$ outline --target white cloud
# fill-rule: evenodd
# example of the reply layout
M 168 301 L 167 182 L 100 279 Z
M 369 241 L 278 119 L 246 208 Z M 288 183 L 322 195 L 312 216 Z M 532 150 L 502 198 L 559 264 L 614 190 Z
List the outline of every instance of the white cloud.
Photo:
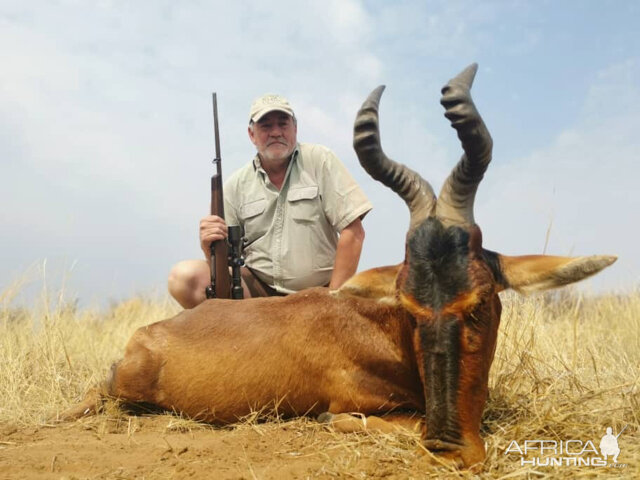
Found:
M 372 20 L 363 7 L 361 2 L 356 0 L 330 0 L 324 3 L 322 9 L 326 8 L 328 13 L 328 20 L 327 25 L 336 40 L 347 43 L 366 44 L 372 29 Z

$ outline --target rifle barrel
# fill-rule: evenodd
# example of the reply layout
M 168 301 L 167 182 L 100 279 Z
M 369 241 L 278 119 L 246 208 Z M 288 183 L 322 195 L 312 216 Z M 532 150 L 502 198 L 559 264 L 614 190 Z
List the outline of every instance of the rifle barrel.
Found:
M 213 105 L 214 127 L 215 146 L 215 150 L 216 160 L 219 160 L 221 157 L 220 150 L 219 127 L 218 122 L 217 99 L 217 95 L 214 91 L 212 94 Z

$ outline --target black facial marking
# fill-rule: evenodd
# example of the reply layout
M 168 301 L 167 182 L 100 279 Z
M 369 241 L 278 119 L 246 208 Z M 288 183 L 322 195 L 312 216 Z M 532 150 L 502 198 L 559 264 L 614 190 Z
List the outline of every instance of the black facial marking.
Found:
M 496 283 L 503 286 L 504 288 L 508 288 L 509 284 L 507 280 L 503 275 L 499 260 L 499 257 L 497 253 L 489 250 L 483 249 L 482 254 L 484 260 L 489 267 L 494 277 Z
M 460 440 L 460 428 L 457 409 L 458 383 L 459 377 L 460 325 L 454 316 L 439 317 L 436 322 L 419 325 L 420 344 L 422 348 L 426 382 L 424 386 L 426 402 L 425 418 L 427 427 L 427 439 L 436 439 L 457 444 Z
M 430 217 L 417 227 L 408 240 L 409 270 L 405 289 L 422 304 L 438 310 L 451 301 L 460 293 L 469 289 L 468 271 L 469 253 L 469 233 L 461 227 L 455 226 L 445 228 L 437 218 Z

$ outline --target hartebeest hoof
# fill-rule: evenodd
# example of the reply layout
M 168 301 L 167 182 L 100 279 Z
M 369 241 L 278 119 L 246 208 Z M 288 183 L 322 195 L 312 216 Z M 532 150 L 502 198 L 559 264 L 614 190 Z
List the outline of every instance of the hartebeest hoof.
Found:
M 411 414 L 406 415 L 402 414 L 392 414 L 384 417 L 372 416 L 367 416 L 363 414 L 351 414 L 347 413 L 333 414 L 329 412 L 325 412 L 317 417 L 319 422 L 324 423 L 332 427 L 337 431 L 342 433 L 363 432 L 397 433 L 408 434 L 413 434 L 419 432 L 422 426 L 423 422 L 422 418 Z
M 364 432 L 372 430 L 379 430 L 380 424 L 376 420 L 380 421 L 381 419 L 374 417 L 370 417 L 368 418 L 363 415 L 355 416 L 347 413 L 333 414 L 329 412 L 324 412 L 318 416 L 318 421 L 332 427 L 339 432 L 345 433 Z M 368 422 L 371 418 L 376 419 L 372 422 Z
M 331 424 L 331 421 L 334 415 L 329 412 L 323 412 L 317 417 L 317 421 L 320 423 L 327 424 Z

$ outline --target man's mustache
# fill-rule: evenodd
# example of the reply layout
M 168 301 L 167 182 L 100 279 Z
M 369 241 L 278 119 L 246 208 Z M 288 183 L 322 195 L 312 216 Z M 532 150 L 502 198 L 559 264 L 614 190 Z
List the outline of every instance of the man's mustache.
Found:
M 281 144 L 285 146 L 288 146 L 288 143 L 286 141 L 282 140 L 275 140 L 273 141 L 268 143 L 267 146 L 270 146 L 274 144 Z

